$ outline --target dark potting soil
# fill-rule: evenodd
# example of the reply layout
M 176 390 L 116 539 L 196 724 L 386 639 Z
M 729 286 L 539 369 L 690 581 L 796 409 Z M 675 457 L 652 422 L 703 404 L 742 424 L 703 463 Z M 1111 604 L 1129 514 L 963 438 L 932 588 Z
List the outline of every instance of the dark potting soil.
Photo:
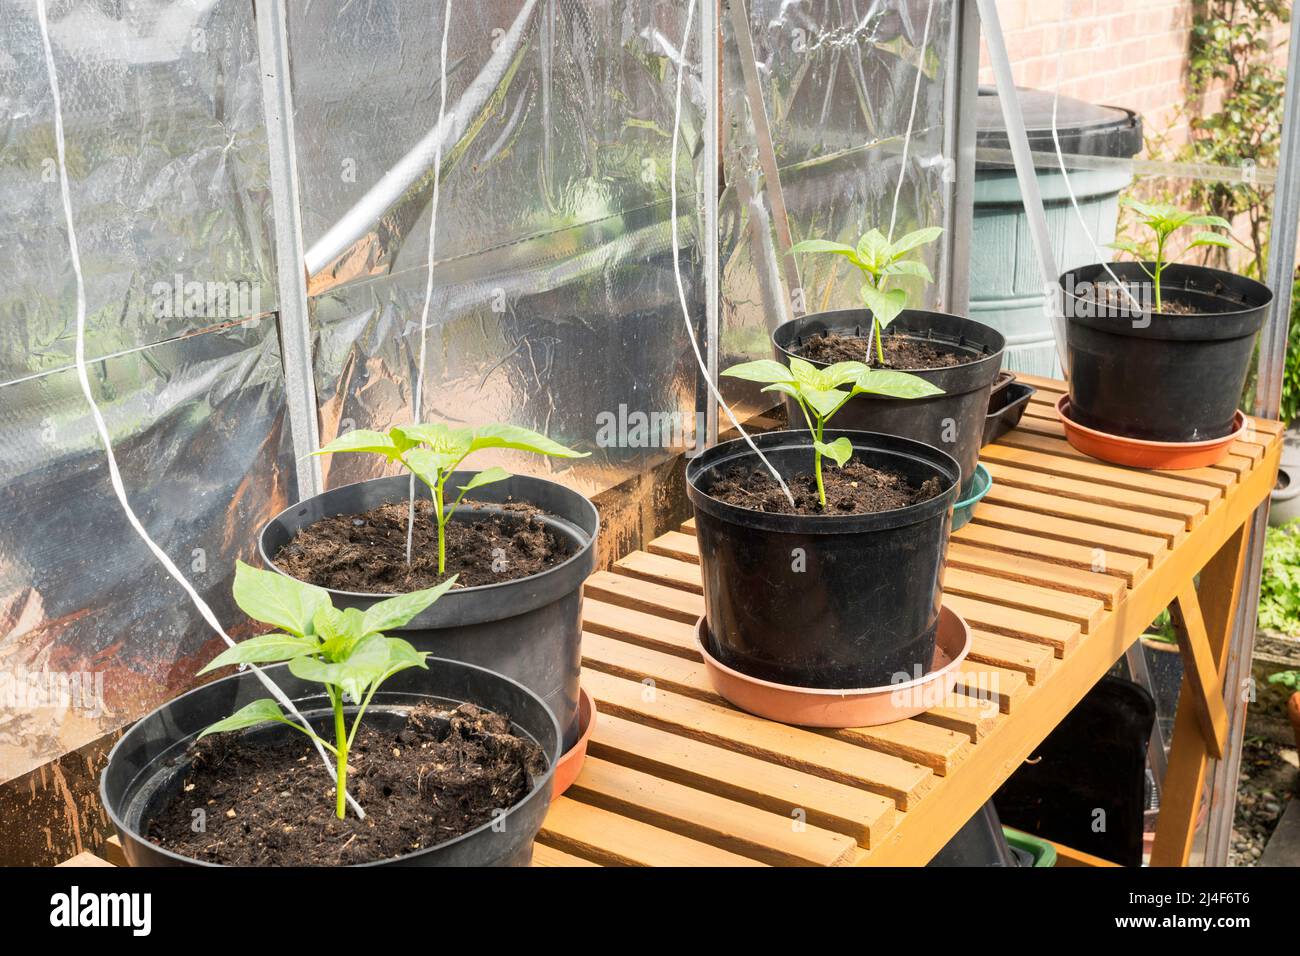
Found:
M 1128 315 L 1134 307 L 1130 296 L 1112 282 L 1096 284 L 1092 297 L 1095 302 L 1099 293 L 1101 297 L 1101 304 L 1107 311 L 1122 315 Z M 1170 297 L 1176 294 L 1176 290 L 1162 290 L 1162 301 L 1159 313 L 1163 315 L 1191 315 L 1200 314 L 1193 306 Z M 1154 310 L 1154 299 L 1152 299 L 1152 307 Z
M 919 370 L 952 367 L 975 361 L 980 357 L 923 340 L 900 334 L 886 333 L 882 340 L 885 362 L 879 367 L 897 370 Z M 808 360 L 830 363 L 845 361 L 859 361 L 876 366 L 876 353 L 871 339 L 832 331 L 804 340 L 795 353 Z
M 481 513 L 467 519 L 448 522 L 446 574 L 438 575 L 437 529 L 431 500 L 417 500 L 411 566 L 406 563 L 408 505 L 404 502 L 386 504 L 365 513 L 324 518 L 302 530 L 282 548 L 273 560 L 284 573 L 324 588 L 361 593 L 405 593 L 434 586 L 447 575 L 458 574 L 457 588 L 499 583 L 539 573 L 568 559 L 571 553 L 568 543 L 540 522 L 538 509 L 520 502 L 494 506 L 507 514 Z M 461 505 L 462 513 L 471 506 Z
M 792 512 L 789 501 L 769 472 L 763 467 L 735 467 L 720 475 L 708 490 L 710 496 L 725 503 L 760 512 L 805 515 L 855 515 L 893 510 L 922 502 L 939 495 L 943 489 L 938 478 L 929 478 L 918 488 L 897 472 L 877 469 L 851 459 L 842 469 L 823 459 L 823 476 L 827 505 L 823 511 L 818 498 L 815 477 L 811 472 L 785 478 L 798 506 Z
M 367 814 L 361 821 L 351 809 L 342 821 L 335 814 L 335 788 L 308 740 L 295 733 L 253 743 L 240 734 L 220 734 L 202 739 L 190 749 L 192 764 L 174 800 L 152 822 L 147 837 L 164 848 L 197 860 L 228 865 L 349 865 L 393 858 L 452 839 L 492 819 L 494 812 L 512 807 L 531 791 L 531 776 L 546 771 L 545 753 L 532 741 L 513 735 L 506 717 L 465 703 L 449 713 L 424 705 L 414 708 L 401 728 L 377 729 L 363 722 L 349 757 L 349 789 Z M 196 809 L 204 810 L 204 832 L 193 832 Z

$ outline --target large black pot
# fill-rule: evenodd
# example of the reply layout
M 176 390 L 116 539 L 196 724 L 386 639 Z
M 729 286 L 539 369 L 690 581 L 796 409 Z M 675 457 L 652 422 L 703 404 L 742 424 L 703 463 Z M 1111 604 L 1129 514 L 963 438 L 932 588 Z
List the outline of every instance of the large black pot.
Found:
M 688 463 L 686 489 L 695 511 L 711 652 L 724 664 L 751 676 L 795 686 L 842 689 L 887 685 L 895 674 L 927 669 L 933 657 L 941 594 L 940 582 L 960 472 L 956 460 L 936 448 L 897 436 L 835 430 L 826 432 L 827 443 L 845 435 L 854 444 L 854 459 L 870 466 L 895 470 L 917 484 L 936 476 L 945 488 L 939 496 L 919 504 L 878 514 L 801 516 L 758 512 L 719 502 L 708 494 L 715 478 L 734 467 L 763 467 L 742 439 L 720 443 Z M 780 431 L 754 436 L 754 441 L 783 476 L 811 472 L 813 459 L 808 432 Z
M 1134 309 L 1099 309 L 1091 295 L 1098 284 L 1113 284 L 1103 265 L 1096 264 L 1065 273 L 1061 279 L 1064 312 L 1067 320 L 1067 354 L 1071 417 L 1082 425 L 1122 437 L 1156 441 L 1183 442 L 1217 439 L 1230 433 L 1248 372 L 1256 335 L 1266 318 L 1273 294 L 1261 283 L 1235 274 L 1199 266 L 1174 264 L 1165 269 L 1162 279 L 1162 302 L 1177 302 L 1195 308 L 1196 314 L 1172 314 Z M 1110 269 L 1133 290 L 1138 302 L 1149 301 L 1150 281 L 1138 262 L 1110 263 Z
M 568 748 L 578 739 L 582 585 L 594 568 L 599 516 L 593 504 L 584 496 L 547 479 L 518 475 L 474 490 L 475 509 L 462 504 L 451 520 L 466 520 L 492 513 L 493 505 L 508 501 L 529 503 L 541 511 L 548 527 L 572 545 L 570 559 L 541 573 L 500 583 L 452 590 L 402 628 L 392 632 L 435 656 L 468 662 L 511 677 L 537 693 L 556 713 Z M 408 501 L 409 477 L 401 475 L 342 486 L 290 507 L 269 522 L 259 535 L 259 550 L 266 567 L 278 571 L 274 557 L 300 530 L 328 516 L 364 513 L 383 504 Z M 364 609 L 392 595 L 329 591 L 335 607 Z M 463 485 L 474 472 L 457 472 L 448 480 L 451 487 Z M 417 480 L 417 495 L 429 499 L 429 488 Z
M 1000 332 L 978 322 L 953 315 L 922 310 L 905 310 L 888 326 L 887 333 L 903 334 L 977 359 L 952 368 L 908 370 L 943 390 L 942 395 L 910 400 L 862 394 L 849 402 L 831 419 L 834 428 L 894 434 L 924 442 L 949 452 L 961 466 L 961 498 L 968 497 L 982 440 L 991 389 L 1001 367 L 1005 339 Z M 863 308 L 809 314 L 782 324 L 772 335 L 777 360 L 787 362 L 808 339 L 832 332 L 866 339 L 871 333 L 871 313 Z M 790 398 L 785 400 L 792 425 L 803 421 L 802 414 Z M 829 363 L 813 361 L 813 365 L 824 368 Z
M 532 791 L 496 821 L 490 821 L 457 838 L 399 857 L 367 865 L 460 866 L 528 865 L 534 840 L 549 806 L 554 765 L 561 752 L 561 731 L 553 713 L 534 692 L 499 674 L 459 662 L 429 658 L 427 671 L 413 667 L 386 680 L 365 714 L 366 723 L 398 726 L 410 708 L 423 702 L 450 709 L 465 701 L 510 717 L 514 734 L 534 740 L 546 753 L 547 772 L 532 780 Z M 188 749 L 202 729 L 269 693 L 252 671 L 246 671 L 202 686 L 168 702 L 137 722 L 114 746 L 100 781 L 101 801 L 117 832 L 131 866 L 211 866 L 162 848 L 145 838 L 151 819 L 177 794 L 189 768 Z M 325 739 L 332 739 L 332 709 L 321 684 L 297 679 L 284 664 L 263 669 Z M 256 727 L 242 733 L 251 739 L 296 733 L 279 724 Z M 326 771 L 319 767 L 324 785 Z

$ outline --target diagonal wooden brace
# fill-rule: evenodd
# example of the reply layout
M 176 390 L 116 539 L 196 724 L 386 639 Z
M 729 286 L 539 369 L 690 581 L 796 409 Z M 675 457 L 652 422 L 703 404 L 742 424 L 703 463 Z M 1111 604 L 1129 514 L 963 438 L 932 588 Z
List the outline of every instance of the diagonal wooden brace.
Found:
M 1185 676 L 1193 692 L 1191 699 L 1208 755 L 1221 760 L 1226 739 L 1228 722 L 1223 697 L 1223 679 L 1216 654 L 1212 648 L 1197 593 L 1189 580 L 1179 592 L 1174 604 L 1169 609 L 1183 659 Z

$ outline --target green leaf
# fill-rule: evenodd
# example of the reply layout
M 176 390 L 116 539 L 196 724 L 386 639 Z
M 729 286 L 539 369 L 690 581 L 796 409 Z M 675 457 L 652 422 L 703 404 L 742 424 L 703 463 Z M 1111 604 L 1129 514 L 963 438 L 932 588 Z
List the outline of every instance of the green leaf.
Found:
M 365 611 L 361 629 L 364 636 L 379 633 L 405 626 L 411 620 L 435 602 L 454 586 L 457 576 L 453 575 L 446 580 L 431 588 L 400 595 L 378 602 Z
M 274 572 L 256 569 L 239 560 L 236 567 L 233 594 L 237 605 L 251 618 L 299 636 L 306 636 L 313 633 L 313 618 L 318 608 L 331 603 L 328 593 L 319 587 Z
M 389 651 L 389 657 L 384 673 L 384 679 L 410 667 L 418 667 L 427 669 L 427 662 L 428 652 L 417 651 L 409 642 L 399 638 L 386 638 Z
M 902 289 L 894 289 L 887 292 L 882 292 L 870 284 L 864 284 L 861 289 L 861 295 L 866 305 L 882 328 L 886 327 L 907 307 L 907 292 Z
M 465 456 L 433 451 L 420 446 L 407 452 L 404 459 L 407 466 L 414 475 L 431 488 L 436 487 L 443 479 L 444 475 L 454 469 Z
M 394 429 L 407 442 L 424 446 L 425 450 L 448 458 L 454 463 L 469 454 L 472 449 L 473 432 L 466 428 L 453 428 L 443 423 L 419 423 Z
M 801 390 L 804 399 L 814 411 L 818 417 L 823 419 L 831 415 L 850 397 L 848 392 L 837 389 L 823 389 L 807 387 Z
M 905 260 L 892 263 L 881 272 L 885 276 L 903 275 L 919 277 L 929 284 L 934 281 L 931 271 L 925 263 L 913 260 Z
M 402 451 L 389 435 L 378 431 L 358 429 L 343 434 L 314 453 L 318 455 L 341 453 L 372 453 L 381 454 L 391 461 L 400 457 Z
M 915 399 L 944 393 L 944 391 L 923 378 L 906 372 L 882 369 L 868 369 L 855 383 L 854 394 L 867 393 L 905 399 Z
M 578 452 L 564 446 L 535 431 L 518 426 L 502 424 L 489 424 L 473 430 L 472 435 L 471 452 L 488 448 L 506 448 L 554 457 L 573 458 L 589 457 L 590 452 Z
M 813 253 L 829 253 L 843 256 L 849 259 L 857 265 L 861 264 L 856 254 L 854 247 L 840 243 L 821 239 L 807 239 L 794 244 L 789 251 L 790 255 Z
M 909 233 L 900 238 L 892 247 L 892 255 L 896 259 L 903 254 L 937 240 L 943 233 L 943 227 L 925 227 Z
M 330 606 L 319 609 L 313 619 L 313 623 L 316 634 L 322 641 L 320 652 L 326 661 L 336 661 L 346 658 L 363 635 L 363 615 L 357 608 L 348 608 L 341 611 Z
M 792 356 L 789 360 L 789 371 L 796 383 L 802 386 L 820 387 L 824 380 L 816 366 L 806 360 Z
M 1211 246 L 1230 248 L 1234 245 L 1230 238 L 1209 231 L 1197 233 L 1194 237 L 1193 241 L 1189 243 L 1188 248 Z
M 722 371 L 722 375 L 749 381 L 760 382 L 788 382 L 794 380 L 793 372 L 784 365 L 772 359 L 763 359 L 734 365 Z
M 359 701 L 366 687 L 382 676 L 389 659 L 389 649 L 386 637 L 378 634 L 373 634 L 362 639 L 346 659 L 331 663 L 312 657 L 301 657 L 291 660 L 288 665 L 291 673 L 303 680 L 313 681 L 338 687 L 354 702 Z
M 236 664 L 281 662 L 306 654 L 313 653 L 320 647 L 315 638 L 282 633 L 277 633 L 246 639 L 225 650 L 199 671 L 200 675 L 227 665 Z
M 1187 220 L 1187 224 L 1201 226 L 1213 226 L 1229 230 L 1231 229 L 1231 223 L 1225 218 L 1215 215 L 1196 215 L 1191 217 Z
M 857 247 L 857 257 L 864 267 L 874 273 L 878 272 L 889 260 L 892 253 L 892 248 L 888 240 L 879 229 L 872 228 L 859 239 Z
M 511 473 L 502 468 L 494 466 L 477 473 L 471 478 L 467 484 L 460 486 L 460 491 L 465 492 L 493 483 L 508 479 L 512 477 Z
M 843 361 L 831 365 L 821 371 L 821 378 L 826 387 L 833 388 L 855 381 L 864 372 L 870 367 L 859 361 Z
M 200 733 L 196 739 L 201 739 L 209 734 L 232 731 L 269 722 L 293 723 L 285 717 L 276 701 L 267 698 L 255 700 L 228 717 L 209 726 Z
M 852 457 L 853 449 L 851 441 L 846 437 L 841 436 L 831 443 L 826 443 L 814 440 L 814 449 L 834 461 L 840 468 Z

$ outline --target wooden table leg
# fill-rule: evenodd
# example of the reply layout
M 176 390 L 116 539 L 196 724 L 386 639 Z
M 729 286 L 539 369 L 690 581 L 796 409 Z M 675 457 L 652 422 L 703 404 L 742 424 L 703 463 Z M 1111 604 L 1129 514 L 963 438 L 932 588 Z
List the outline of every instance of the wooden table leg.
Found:
M 1150 862 L 1152 866 L 1183 866 L 1188 861 L 1196 828 L 1209 755 L 1220 753 L 1223 736 L 1219 731 L 1218 718 L 1223 715 L 1222 678 L 1240 585 L 1247 533 L 1244 525 L 1234 532 L 1200 573 L 1199 586 L 1193 591 L 1190 578 L 1186 587 L 1179 595 L 1173 618 L 1185 664 L 1169 762 L 1162 791 L 1162 803 Z

